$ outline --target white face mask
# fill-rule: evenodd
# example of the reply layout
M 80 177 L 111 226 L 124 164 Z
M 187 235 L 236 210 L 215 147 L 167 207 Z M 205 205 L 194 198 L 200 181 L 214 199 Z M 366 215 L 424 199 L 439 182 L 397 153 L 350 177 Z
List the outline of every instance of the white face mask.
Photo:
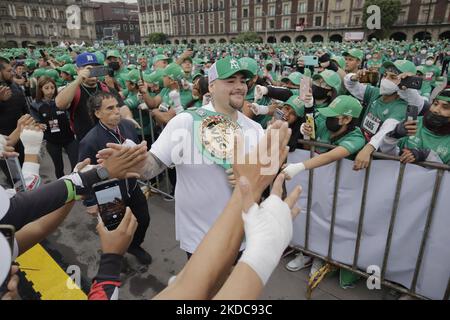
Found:
M 380 89 L 380 94 L 383 95 L 391 95 L 395 93 L 399 90 L 398 86 L 391 81 L 387 79 L 383 79 L 381 80 Z
M 427 66 L 429 66 L 433 65 L 433 60 L 427 60 L 426 63 Z
M 370 54 L 366 56 L 367 61 L 368 60 L 372 58 L 372 56 Z
M 427 50 L 421 50 L 421 54 L 426 54 L 427 52 Z

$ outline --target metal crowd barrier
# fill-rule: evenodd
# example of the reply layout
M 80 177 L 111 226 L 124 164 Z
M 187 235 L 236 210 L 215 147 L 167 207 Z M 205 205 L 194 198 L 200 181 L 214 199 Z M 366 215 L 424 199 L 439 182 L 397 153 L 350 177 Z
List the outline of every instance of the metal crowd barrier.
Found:
M 164 171 L 166 189 L 164 192 L 161 188 L 160 179 L 160 175 L 158 175 L 154 178 L 156 183 L 152 184 L 151 181 L 152 180 L 140 181 L 139 182 L 141 186 L 147 186 L 151 192 L 157 193 L 162 195 L 173 200 L 175 198 L 168 193 L 170 189 L 170 185 L 168 171 L 167 167 Z M 149 147 L 155 142 L 154 121 L 151 112 L 147 111 L 149 115 L 150 119 L 149 123 L 150 127 L 150 132 L 151 144 L 147 147 Z M 139 115 L 139 124 L 141 127 L 141 136 L 143 141 L 145 140 L 143 120 L 142 110 L 138 107 Z
M 415 292 L 415 289 L 421 267 L 426 243 L 434 215 L 435 203 L 440 190 L 441 183 L 444 171 L 450 171 L 450 166 L 442 164 L 430 162 L 422 162 L 417 164 L 426 168 L 437 169 L 436 177 L 430 205 L 428 210 L 424 232 L 422 237 L 413 277 L 410 288 L 406 288 L 385 279 L 387 265 L 389 258 L 393 231 L 396 220 L 397 212 L 406 164 L 400 163 L 400 171 L 397 180 L 396 190 L 386 242 L 380 280 L 380 284 L 402 293 L 424 300 L 429 298 L 423 296 Z M 352 265 L 347 265 L 332 259 L 332 255 L 334 232 L 336 217 L 336 210 L 341 164 L 341 159 L 337 164 L 336 168 L 331 222 L 327 257 L 309 250 L 309 236 L 313 186 L 314 170 L 309 170 L 309 176 L 305 233 L 305 243 L 304 247 L 298 246 L 294 246 L 294 248 L 306 254 L 323 260 L 328 263 L 350 271 L 360 276 L 367 278 L 373 275 L 360 271 L 357 266 L 364 220 L 367 192 L 372 160 L 365 173 L 362 197 L 354 256 Z M 316 147 L 331 149 L 337 148 L 335 146 L 314 141 L 300 139 L 299 143 L 310 146 L 311 158 L 313 155 Z M 400 157 L 375 152 L 371 158 L 399 161 Z M 449 277 L 443 300 L 448 300 L 450 297 L 450 279 Z

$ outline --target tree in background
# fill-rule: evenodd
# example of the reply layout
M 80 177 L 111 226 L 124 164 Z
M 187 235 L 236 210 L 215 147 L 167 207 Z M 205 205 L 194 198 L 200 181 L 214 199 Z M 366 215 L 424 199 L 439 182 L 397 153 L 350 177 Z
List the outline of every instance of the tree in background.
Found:
M 243 32 L 245 33 L 240 33 L 233 42 L 236 43 L 260 43 L 262 42 L 260 36 L 255 32 Z
M 374 30 L 367 29 L 367 23 L 366 23 L 372 14 L 367 12 L 367 8 L 372 5 L 376 5 L 380 8 L 381 18 L 381 30 L 375 30 L 373 34 L 376 38 L 380 39 L 384 39 L 390 34 L 391 28 L 398 18 L 399 14 L 401 10 L 401 5 L 402 5 L 400 0 L 366 0 L 364 6 L 363 14 L 363 18 L 364 28 L 370 32 Z
M 154 33 L 150 34 L 148 39 L 149 43 L 154 44 L 165 44 L 168 38 L 168 37 L 166 34 L 162 33 Z

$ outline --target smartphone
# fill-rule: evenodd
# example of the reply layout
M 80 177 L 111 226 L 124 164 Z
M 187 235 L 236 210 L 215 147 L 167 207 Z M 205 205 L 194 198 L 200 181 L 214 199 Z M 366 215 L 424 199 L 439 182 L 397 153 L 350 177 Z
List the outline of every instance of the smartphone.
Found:
M 17 156 L 15 157 L 9 157 L 5 159 L 13 186 L 17 193 L 18 192 L 22 192 L 26 191 L 26 185 L 25 180 L 23 176 L 21 167 Z
M 45 61 L 47 61 L 47 57 L 43 49 L 40 49 L 39 51 L 42 58 L 44 58 Z
M 305 66 L 318 66 L 318 57 L 316 56 L 304 56 L 301 58 L 303 61 Z
M 69 52 L 72 52 L 73 50 L 69 45 L 68 48 L 67 48 Z
M 126 208 L 123 199 L 118 179 L 112 179 L 107 181 L 98 183 L 93 185 L 93 189 L 97 202 L 100 216 L 105 226 L 108 230 L 112 230 L 116 229 L 124 217 Z
M 412 89 L 420 90 L 422 86 L 423 79 L 420 77 L 414 76 L 410 76 L 401 80 L 400 84 L 399 85 L 400 88 L 404 86 L 404 87 Z
M 278 120 L 283 120 L 284 122 L 284 112 L 280 109 L 276 109 L 274 115 L 275 119 Z
M 3 275 L 2 278 L 6 274 L 4 281 L 0 280 L 0 298 L 8 291 L 7 286 L 10 279 L 10 274 L 12 259 L 14 248 L 14 240 L 15 230 L 14 226 L 10 225 L 0 225 L 0 232 L 5 238 L 8 243 L 10 250 L 10 256 L 2 257 L 2 261 L 0 267 L 0 276 Z
M 406 115 L 407 121 L 417 120 L 418 114 L 418 108 L 417 106 L 409 105 L 408 104 L 407 111 Z
M 95 66 L 94 68 L 93 66 L 91 70 L 90 68 L 90 73 L 89 77 L 100 77 L 105 76 L 109 74 L 109 67 L 105 66 Z

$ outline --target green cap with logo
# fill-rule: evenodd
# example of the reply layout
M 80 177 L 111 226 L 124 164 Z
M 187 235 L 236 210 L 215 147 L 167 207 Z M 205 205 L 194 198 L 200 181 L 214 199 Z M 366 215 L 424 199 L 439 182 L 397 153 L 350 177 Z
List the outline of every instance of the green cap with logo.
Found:
M 247 70 L 251 72 L 254 76 L 257 75 L 258 69 L 258 64 L 256 60 L 252 58 L 246 57 L 239 59 L 239 62 L 242 68 Z
M 65 54 L 64 55 L 58 56 L 56 59 L 57 62 L 64 62 L 65 64 L 69 64 L 73 62 L 72 58 L 69 55 Z
M 68 74 L 73 76 L 77 75 L 76 66 L 73 64 L 66 64 L 63 66 L 55 69 L 58 70 L 60 72 L 64 72 Z
M 155 84 L 157 84 L 161 89 L 163 86 L 163 79 L 164 73 L 165 75 L 164 69 L 156 69 L 156 70 L 149 74 L 144 74 L 143 77 L 144 81 L 148 83 Z
M 345 58 L 341 56 L 332 56 L 331 59 L 332 60 L 336 62 L 339 66 L 341 69 L 345 69 Z
M 293 72 L 287 77 L 282 78 L 281 80 L 282 82 L 286 82 L 287 80 L 291 81 L 294 85 L 300 85 L 300 82 L 303 76 L 300 72 Z
M 123 59 L 122 58 L 118 50 L 110 50 L 108 51 L 107 52 L 106 57 L 107 59 L 111 57 L 119 58 Z
M 227 79 L 238 73 L 242 73 L 246 79 L 253 78 L 253 74 L 248 70 L 242 67 L 238 60 L 229 56 L 215 62 L 211 67 L 208 74 L 209 80 L 209 84 L 218 79 L 223 80 Z
M 383 67 L 386 68 L 394 67 L 395 68 L 402 73 L 411 73 L 415 74 L 417 73 L 417 69 L 413 62 L 412 62 L 408 60 L 396 60 L 395 62 L 387 61 L 383 63 Z
M 345 58 L 345 56 L 350 56 L 359 59 L 361 62 L 363 59 L 364 55 L 363 51 L 359 49 L 354 48 L 347 51 L 342 54 Z
M 331 104 L 327 107 L 318 109 L 319 113 L 328 118 L 329 117 L 346 116 L 350 116 L 354 118 L 359 118 L 362 111 L 362 107 L 360 102 L 355 98 L 351 96 L 346 95 L 342 95 L 334 99 Z
M 128 81 L 134 83 L 138 83 L 140 80 L 140 74 L 139 70 L 135 69 L 133 69 L 125 75 L 123 76 L 123 80 Z
M 298 95 L 293 95 L 283 104 L 286 105 L 287 105 L 293 109 L 298 117 L 302 117 L 304 116 L 305 106 L 304 102 L 302 101 Z
M 339 75 L 335 72 L 329 69 L 325 70 L 320 73 L 316 74 L 313 76 L 313 80 L 316 80 L 323 79 L 327 85 L 328 85 L 338 92 L 339 92 L 340 89 L 342 84 L 342 81 Z
M 29 69 L 35 68 L 37 65 L 37 64 L 36 60 L 30 59 L 26 59 L 24 62 L 25 66 Z
M 179 65 L 176 63 L 170 63 L 164 70 L 164 76 L 166 76 L 172 79 L 173 80 L 177 80 L 181 81 L 184 77 L 184 72 L 180 65 Z

